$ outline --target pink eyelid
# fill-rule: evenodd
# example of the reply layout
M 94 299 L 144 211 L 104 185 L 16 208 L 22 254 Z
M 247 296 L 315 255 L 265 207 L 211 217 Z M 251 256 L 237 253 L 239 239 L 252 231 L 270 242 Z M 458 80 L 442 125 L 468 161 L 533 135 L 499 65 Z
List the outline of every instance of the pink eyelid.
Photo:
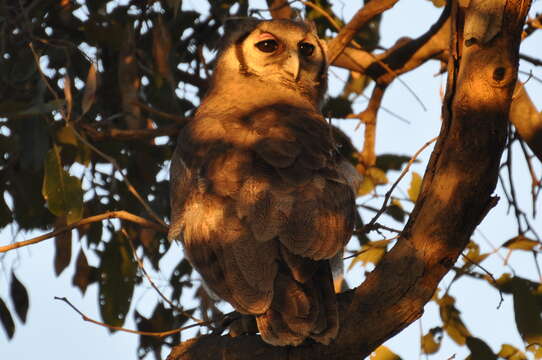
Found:
M 258 35 L 256 40 L 258 41 L 271 40 L 276 40 L 274 36 L 272 34 L 265 32 Z

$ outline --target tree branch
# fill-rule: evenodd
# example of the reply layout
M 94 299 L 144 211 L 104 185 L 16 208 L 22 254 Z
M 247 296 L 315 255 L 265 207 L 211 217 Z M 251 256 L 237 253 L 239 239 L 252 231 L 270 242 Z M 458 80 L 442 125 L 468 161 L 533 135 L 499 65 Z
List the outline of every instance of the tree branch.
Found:
M 328 61 L 332 65 L 346 47 L 351 41 L 360 28 L 364 26 L 369 21 L 376 16 L 382 13 L 386 10 L 394 6 L 398 0 L 381 0 L 377 1 L 372 1 L 367 3 L 356 13 L 352 19 L 339 33 L 335 38 L 328 43 L 329 57 Z
M 215 335 L 206 336 L 187 341 L 174 349 L 167 360 L 213 359 L 248 359 L 257 354 L 258 359 L 287 359 L 291 360 L 310 359 L 343 360 L 364 358 L 383 342 L 400 331 L 422 315 L 425 303 L 429 301 L 443 276 L 450 270 L 463 250 L 489 203 L 497 181 L 500 160 L 505 144 L 508 115 L 514 86 L 517 78 L 518 52 L 522 27 L 531 1 L 507 0 L 501 29 L 490 43 L 467 44 L 462 37 L 464 21 L 460 21 L 471 9 L 453 8 L 454 28 L 452 47 L 453 58 L 449 61 L 448 82 L 443 113 L 442 129 L 426 171 L 417 203 L 398 242 L 358 288 L 338 295 L 340 324 L 339 334 L 335 342 L 329 345 L 310 343 L 297 347 L 273 347 L 263 343 L 258 336 L 245 335 L 233 338 Z
M 148 336 L 162 338 L 169 336 L 197 326 L 201 326 L 201 323 L 197 323 L 186 326 L 181 328 L 160 332 L 151 332 L 128 329 L 122 327 L 110 325 L 96 320 L 91 318 L 87 316 L 83 313 L 77 308 L 65 297 L 56 297 L 55 295 L 54 299 L 65 302 L 71 308 L 82 317 L 83 321 L 90 322 L 97 325 L 116 331 L 121 331 L 144 336 Z
M 417 67 L 429 60 L 434 58 L 447 59 L 446 54 L 449 44 L 450 35 L 449 6 L 447 6 L 442 13 L 438 21 L 424 34 L 418 38 L 414 39 L 403 38 L 397 41 L 395 45 L 383 53 L 376 56 L 365 51 L 347 47 L 344 51 L 333 64 L 333 65 L 345 68 L 366 74 L 379 83 L 383 81 L 388 84 L 396 77 Z
M 0 246 L 0 253 L 2 253 L 15 249 L 41 242 L 54 237 L 62 233 L 84 225 L 108 219 L 118 218 L 138 224 L 144 227 L 152 228 L 163 233 L 168 233 L 168 228 L 162 225 L 132 214 L 126 211 L 118 211 L 106 212 L 106 213 L 85 218 L 61 228 L 43 235 L 27 240 L 10 244 L 4 246 Z

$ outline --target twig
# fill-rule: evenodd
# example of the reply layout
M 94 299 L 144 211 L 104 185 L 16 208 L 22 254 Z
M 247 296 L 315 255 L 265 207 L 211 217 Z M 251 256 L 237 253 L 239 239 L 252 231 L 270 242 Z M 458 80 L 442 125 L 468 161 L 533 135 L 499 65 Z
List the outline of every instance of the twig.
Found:
M 161 338 L 169 336 L 200 325 L 199 323 L 193 324 L 180 328 L 162 332 L 152 332 L 133 330 L 107 324 L 93 319 L 87 316 L 78 309 L 65 297 L 56 297 L 55 295 L 54 299 L 59 300 L 64 302 L 82 317 L 83 320 L 113 330 L 126 332 L 140 335 L 144 336 L 148 336 Z
M 364 228 L 370 229 L 375 224 L 378 219 L 385 211 L 389 200 L 393 191 L 400 181 L 406 174 L 416 159 L 420 154 L 422 152 L 431 144 L 436 141 L 438 137 L 435 137 L 424 144 L 411 158 L 397 179 L 392 185 L 390 189 L 386 192 L 384 201 L 382 206 L 368 224 Z
M 488 275 L 499 292 L 500 298 L 499 305 L 498 303 L 497 309 L 501 309 L 500 308 L 504 300 L 502 292 L 498 286 L 498 284 L 496 280 L 492 274 L 489 271 L 479 264 L 473 261 L 465 255 L 462 252 L 461 256 L 467 261 L 476 267 L 477 267 L 483 271 L 486 275 Z
M 188 120 L 187 118 L 168 113 L 158 110 L 153 107 L 138 101 L 132 101 L 132 104 L 136 105 L 152 113 L 154 113 L 160 116 L 161 117 L 168 119 L 173 120 L 178 123 L 184 123 Z
M 106 213 L 85 218 L 61 228 L 43 235 L 27 240 L 10 244 L 11 245 L 0 246 L 0 253 L 2 253 L 15 249 L 23 247 L 44 241 L 44 240 L 52 238 L 64 232 L 72 230 L 74 228 L 88 224 L 101 221 L 107 219 L 118 218 L 138 224 L 144 227 L 149 227 L 161 232 L 167 233 L 168 229 L 167 227 L 150 221 L 146 219 L 132 214 L 126 211 L 118 211 L 106 212 Z
M 127 239 L 131 249 L 134 257 L 140 269 L 150 284 L 164 301 L 172 307 L 183 315 L 191 319 L 197 323 L 204 325 L 209 325 L 206 322 L 193 316 L 180 307 L 176 305 L 167 297 L 163 293 L 154 282 L 146 270 L 143 263 L 142 259 L 138 256 L 134 245 L 129 235 L 126 230 L 122 227 L 121 231 Z M 209 326 L 211 328 L 215 327 Z
M 165 136 L 175 137 L 179 133 L 181 126 L 179 125 L 175 125 L 165 126 L 154 129 L 120 129 L 114 128 L 101 131 L 87 124 L 80 124 L 79 127 L 81 127 L 87 135 L 95 141 L 103 141 L 112 139 L 119 141 L 129 141 L 151 139 L 156 137 Z
M 521 54 L 519 55 L 520 59 L 527 61 L 536 66 L 542 66 L 542 60 L 535 58 L 526 54 Z

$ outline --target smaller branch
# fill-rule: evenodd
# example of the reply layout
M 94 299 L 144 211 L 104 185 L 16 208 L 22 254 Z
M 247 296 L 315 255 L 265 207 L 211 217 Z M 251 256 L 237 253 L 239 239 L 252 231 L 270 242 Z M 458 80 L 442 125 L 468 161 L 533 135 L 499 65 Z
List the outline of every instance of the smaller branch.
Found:
M 376 133 L 377 113 L 380 107 L 386 87 L 377 84 L 374 88 L 367 107 L 363 112 L 358 115 L 358 119 L 365 124 L 364 141 L 361 157 L 365 169 L 374 166 L 376 159 L 375 147 L 376 137 Z
M 542 60 L 535 58 L 525 54 L 520 54 L 520 59 L 527 61 L 536 66 L 542 66 Z
M 386 10 L 394 6 L 398 0 L 382 0 L 378 1 L 367 2 L 354 16 L 350 22 L 344 27 L 334 39 L 329 42 L 329 63 L 332 64 L 340 55 L 351 41 L 360 28 L 364 26 L 369 21 Z
M 159 116 L 167 119 L 174 120 L 176 123 L 183 124 L 188 120 L 187 118 L 168 113 L 159 110 L 149 105 L 142 103 L 138 101 L 134 101 L 132 102 L 135 106 L 136 105 L 149 112 L 159 115 Z
M 532 217 L 535 218 L 537 213 L 537 209 L 536 205 L 537 199 L 539 192 L 538 192 L 542 186 L 542 182 L 537 178 L 532 162 L 532 156 L 529 155 L 526 147 L 524 142 L 520 137 L 519 142 L 523 153 L 531 176 L 531 187 L 532 209 Z
M 438 137 L 435 137 L 424 144 L 411 158 L 397 179 L 392 185 L 390 189 L 386 192 L 384 201 L 381 208 L 380 208 L 375 216 L 371 220 L 368 224 L 364 226 L 364 228 L 371 229 L 374 225 L 380 216 L 386 211 L 387 205 L 392 193 L 397 185 L 406 174 L 418 156 L 430 145 L 438 139 Z
M 539 14 L 534 18 L 527 19 L 526 24 L 527 25 L 524 31 L 524 38 L 528 37 L 529 36 L 534 32 L 539 29 L 542 29 L 542 14 Z
M 121 331 L 144 336 L 148 336 L 161 338 L 169 336 L 200 325 L 199 323 L 193 324 L 177 329 L 161 332 L 152 332 L 133 330 L 107 324 L 93 319 L 87 316 L 78 309 L 65 297 L 56 297 L 55 295 L 54 299 L 59 300 L 64 302 L 82 317 L 83 320 L 112 330 Z
M 168 136 L 173 137 L 178 135 L 181 127 L 180 125 L 173 125 L 152 129 L 136 129 L 128 130 L 112 128 L 101 131 L 87 124 L 79 125 L 92 140 L 97 141 L 117 140 L 118 141 L 133 141 L 151 139 L 161 136 Z
M 160 224 L 155 223 L 143 218 L 122 210 L 123 211 L 118 211 L 108 212 L 82 219 L 78 221 L 56 230 L 40 236 L 27 240 L 10 244 L 11 245 L 0 246 L 0 253 L 2 253 L 15 249 L 38 243 L 56 236 L 64 232 L 72 230 L 74 228 L 88 224 L 108 219 L 116 218 L 132 222 L 140 225 L 144 227 L 152 228 L 163 233 L 167 233 L 168 229 L 167 226 L 163 226 Z

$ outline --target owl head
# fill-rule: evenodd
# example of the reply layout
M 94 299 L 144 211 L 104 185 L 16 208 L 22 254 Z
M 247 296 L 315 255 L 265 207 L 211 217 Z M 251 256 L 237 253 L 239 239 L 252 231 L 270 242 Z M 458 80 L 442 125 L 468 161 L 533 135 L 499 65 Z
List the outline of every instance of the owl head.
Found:
M 213 85 L 217 85 L 217 79 L 226 79 L 243 83 L 247 81 L 253 86 L 255 81 L 275 92 L 293 93 L 305 97 L 319 107 L 327 88 L 327 64 L 325 43 L 319 39 L 312 24 L 307 22 L 282 19 L 274 20 L 261 20 L 253 18 L 229 19 L 225 24 L 225 35 L 215 71 L 215 81 Z

